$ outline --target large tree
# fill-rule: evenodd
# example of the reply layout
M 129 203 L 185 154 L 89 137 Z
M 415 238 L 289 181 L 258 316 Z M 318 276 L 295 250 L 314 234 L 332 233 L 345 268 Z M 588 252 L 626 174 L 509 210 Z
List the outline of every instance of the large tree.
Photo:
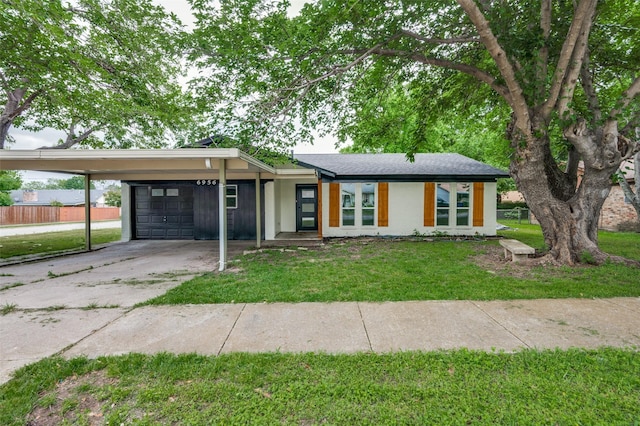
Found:
M 36 131 L 45 128 L 53 128 L 66 132 L 66 138 L 57 142 L 56 148 L 67 148 L 79 144 L 101 147 L 162 146 L 166 141 L 166 131 L 180 127 L 185 117 L 184 98 L 177 78 L 181 73 L 181 27 L 179 21 L 149 0 L 78 0 L 71 2 L 60 0 L 1 0 L 0 5 L 0 81 L 4 98 L 0 112 L 0 150 L 6 146 L 11 125 Z
M 193 58 L 203 71 L 195 83 L 210 105 L 222 100 L 213 116 L 218 122 L 226 118 L 238 126 L 238 135 L 283 142 L 309 137 L 311 129 L 328 130 L 353 125 L 358 115 L 376 97 L 387 96 L 401 84 L 412 90 L 420 88 L 425 99 L 425 113 L 435 115 L 444 108 L 455 108 L 459 114 L 469 116 L 468 108 L 484 109 L 503 108 L 510 114 L 503 124 L 512 151 L 510 172 L 540 223 L 549 249 L 548 259 L 562 264 L 576 264 L 584 255 L 601 263 L 609 257 L 598 248 L 597 225 L 601 207 L 611 188 L 611 177 L 625 158 L 629 158 L 637 148 L 633 130 L 640 122 L 640 3 L 634 0 L 545 0 L 523 1 L 487 0 L 321 1 L 305 5 L 298 16 L 287 17 L 287 2 L 248 0 L 207 1 L 190 0 L 199 20 L 193 39 Z M 553 148 L 564 145 L 565 158 L 560 158 Z M 578 181 L 578 161 L 583 161 L 584 176 Z

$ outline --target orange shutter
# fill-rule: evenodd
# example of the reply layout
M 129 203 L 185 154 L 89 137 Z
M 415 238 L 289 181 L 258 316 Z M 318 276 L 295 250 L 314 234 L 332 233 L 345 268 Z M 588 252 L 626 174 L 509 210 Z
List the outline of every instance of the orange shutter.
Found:
M 484 184 L 480 182 L 475 182 L 473 185 L 473 226 L 481 227 L 484 223 Z
M 435 183 L 431 182 L 424 182 L 424 227 L 431 227 L 435 226 Z
M 340 183 L 329 183 L 329 227 L 340 227 Z
M 388 213 L 388 183 L 382 182 L 378 184 L 378 227 L 388 227 L 389 220 Z

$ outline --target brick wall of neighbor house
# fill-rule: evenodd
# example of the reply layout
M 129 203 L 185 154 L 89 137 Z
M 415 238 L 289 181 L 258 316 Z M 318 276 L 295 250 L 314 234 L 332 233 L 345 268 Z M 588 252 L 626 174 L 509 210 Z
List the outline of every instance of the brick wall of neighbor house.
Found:
M 614 230 L 618 230 L 619 225 L 626 222 L 633 222 L 638 220 L 636 212 L 632 205 L 629 203 L 625 203 L 625 198 L 622 189 L 619 185 L 616 185 L 611 188 L 611 191 L 603 206 L 600 218 L 599 226 L 601 229 Z

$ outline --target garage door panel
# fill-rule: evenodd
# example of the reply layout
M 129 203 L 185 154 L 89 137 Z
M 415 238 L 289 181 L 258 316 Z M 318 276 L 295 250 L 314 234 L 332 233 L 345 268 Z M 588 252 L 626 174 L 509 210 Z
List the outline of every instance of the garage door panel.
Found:
M 143 239 L 194 239 L 193 196 L 193 188 L 189 187 L 164 186 L 160 185 L 150 185 L 136 188 L 134 194 L 136 198 L 134 204 L 136 210 L 134 216 L 136 218 L 135 229 L 136 238 Z

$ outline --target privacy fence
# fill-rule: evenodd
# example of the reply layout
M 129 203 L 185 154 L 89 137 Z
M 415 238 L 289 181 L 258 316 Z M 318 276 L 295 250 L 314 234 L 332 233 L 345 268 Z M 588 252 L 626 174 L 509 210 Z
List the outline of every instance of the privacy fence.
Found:
M 85 220 L 85 207 L 65 207 L 43 206 L 9 206 L 7 207 L 0 207 L 0 225 L 36 224 L 41 223 L 74 222 L 81 222 Z M 116 220 L 120 218 L 120 207 L 92 207 L 90 213 L 92 221 L 109 220 Z

